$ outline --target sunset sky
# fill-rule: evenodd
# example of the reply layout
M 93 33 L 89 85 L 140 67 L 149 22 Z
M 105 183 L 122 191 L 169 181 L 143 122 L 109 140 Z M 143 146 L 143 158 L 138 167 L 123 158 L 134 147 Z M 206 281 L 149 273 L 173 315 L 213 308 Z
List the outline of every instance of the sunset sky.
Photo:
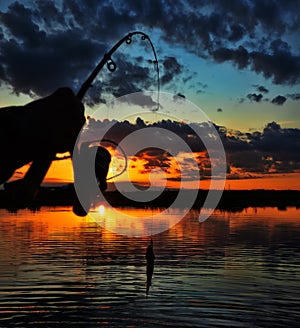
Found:
M 300 2 L 296 0 L 259 0 L 139 1 L 82 1 L 78 0 L 34 1 L 24 1 L 20 2 L 0 0 L 0 106 L 21 105 L 50 94 L 59 87 L 70 86 L 76 93 L 89 74 L 105 53 L 121 38 L 129 32 L 139 30 L 149 35 L 156 49 L 160 72 L 161 91 L 173 94 L 175 99 L 192 102 L 204 112 L 219 132 L 226 152 L 228 177 L 225 188 L 238 189 L 253 188 L 300 189 L 300 49 Z M 157 91 L 156 75 L 151 48 L 136 35 L 130 45 L 123 44 L 113 57 L 118 69 L 114 72 L 103 69 L 84 100 L 87 115 L 91 115 L 113 99 L 138 91 Z M 149 168 L 164 167 L 171 187 L 175 186 L 177 166 L 170 159 L 148 151 L 132 158 L 129 169 L 134 181 L 140 183 L 148 180 Z M 54 163 L 47 176 L 46 182 L 58 183 L 71 182 L 73 178 L 71 162 L 67 160 Z M 197 113 L 184 106 L 178 118 L 201 124 Z M 110 112 L 105 110 L 101 119 L 123 120 L 126 116 L 122 111 Z M 207 168 L 201 148 L 195 147 L 194 153 L 203 172 Z M 199 183 L 192 180 L 193 172 L 185 181 L 185 188 L 198 188 Z M 133 130 L 137 129 L 138 123 L 134 121 L 130 124 Z M 139 123 L 147 124 L 146 119 L 141 115 Z M 121 164 L 115 160 L 113 169 Z M 165 178 L 157 175 L 156 180 Z M 203 187 L 208 187 L 203 180 Z

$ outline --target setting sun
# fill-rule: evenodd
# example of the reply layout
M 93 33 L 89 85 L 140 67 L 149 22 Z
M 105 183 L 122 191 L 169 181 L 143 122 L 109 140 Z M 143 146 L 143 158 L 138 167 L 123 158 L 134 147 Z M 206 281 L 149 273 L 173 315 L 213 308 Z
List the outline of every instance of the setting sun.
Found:
M 98 209 L 98 211 L 100 215 L 104 215 L 105 211 L 105 209 L 104 205 L 100 205 Z

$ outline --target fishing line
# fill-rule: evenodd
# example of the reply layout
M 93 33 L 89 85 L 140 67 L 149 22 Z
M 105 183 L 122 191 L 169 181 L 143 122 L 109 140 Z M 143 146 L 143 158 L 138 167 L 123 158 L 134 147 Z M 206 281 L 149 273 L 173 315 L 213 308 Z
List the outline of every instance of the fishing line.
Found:
M 93 81 L 104 66 L 107 65 L 107 67 L 110 72 L 114 72 L 117 68 L 117 64 L 113 60 L 111 57 L 116 50 L 125 42 L 127 45 L 131 44 L 133 35 L 141 35 L 141 40 L 147 40 L 149 43 L 153 53 L 154 59 L 153 63 L 154 63 L 156 67 L 157 79 L 157 107 L 155 111 L 159 110 L 160 98 L 160 75 L 158 61 L 156 51 L 154 46 L 149 36 L 141 31 L 135 31 L 129 33 L 121 39 L 104 55 L 102 59 L 91 73 L 87 79 L 82 85 L 80 89 L 77 94 L 77 99 L 82 100 L 88 90 L 92 85 Z
M 114 145 L 121 150 L 122 153 L 124 157 L 125 164 L 123 168 L 120 172 L 115 175 L 108 178 L 106 178 L 106 181 L 113 179 L 121 175 L 126 171 L 128 166 L 128 162 L 126 153 L 122 147 L 116 142 L 112 140 L 108 139 L 102 139 L 100 143 L 103 142 L 105 142 L 110 143 Z
M 156 112 L 159 110 L 160 104 L 160 74 L 159 69 L 158 60 L 155 48 L 149 36 L 143 32 L 139 31 L 135 31 L 129 33 L 121 39 L 106 53 L 87 79 L 82 85 L 80 89 L 77 94 L 77 99 L 82 100 L 90 87 L 91 87 L 94 80 L 105 65 L 110 72 L 114 72 L 117 68 L 117 64 L 113 60 L 111 57 L 113 54 L 124 42 L 129 46 L 132 42 L 132 37 L 135 35 L 141 35 L 141 40 L 147 40 L 149 43 L 153 53 L 154 59 L 151 63 L 155 64 L 157 76 L 157 107 L 152 111 Z M 120 149 L 124 157 L 125 161 L 125 165 L 121 172 L 113 176 L 106 179 L 106 180 L 110 180 L 119 176 L 127 170 L 128 164 L 127 156 L 123 148 L 118 145 L 119 144 L 111 140 L 107 139 L 103 139 L 102 142 L 107 142 L 113 144 Z

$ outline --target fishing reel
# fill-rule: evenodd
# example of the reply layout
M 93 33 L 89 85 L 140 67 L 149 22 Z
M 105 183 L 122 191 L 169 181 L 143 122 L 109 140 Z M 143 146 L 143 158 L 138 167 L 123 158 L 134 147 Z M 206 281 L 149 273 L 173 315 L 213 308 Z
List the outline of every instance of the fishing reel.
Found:
M 74 184 L 76 195 L 73 211 L 77 216 L 86 216 L 89 211 L 91 206 L 103 192 L 107 191 L 108 185 L 108 181 L 122 175 L 127 170 L 128 164 L 127 156 L 125 150 L 116 142 L 112 140 L 103 138 L 100 142 L 97 140 L 91 140 L 88 142 L 83 142 L 79 147 L 75 146 L 75 148 L 72 159 L 74 178 Z M 112 164 L 112 156 L 108 149 L 102 145 L 105 144 L 111 144 L 115 149 L 114 154 L 118 151 L 124 159 L 124 164 L 122 169 L 114 174 L 108 177 L 108 173 L 110 169 L 110 165 Z
M 79 216 L 86 216 L 89 211 L 91 206 L 95 201 L 95 196 L 107 189 L 107 177 L 111 160 L 111 156 L 109 152 L 105 147 L 97 145 L 98 146 L 91 145 L 88 141 L 87 143 L 82 144 L 79 151 L 73 155 L 73 166 L 75 190 L 75 201 L 73 207 L 73 212 Z
M 133 35 L 140 35 L 142 40 L 147 40 L 153 52 L 157 75 L 157 104 L 159 104 L 159 68 L 155 49 L 148 35 L 139 31 L 135 31 L 128 34 L 117 42 L 104 56 L 85 81 L 76 95 L 68 88 L 61 88 L 54 94 L 26 105 L 27 111 L 22 110 L 28 117 L 28 122 L 32 123 L 33 128 L 28 131 L 18 129 L 24 132 L 20 139 L 23 143 L 27 140 L 26 146 L 22 147 L 22 156 L 26 164 L 32 162 L 24 177 L 19 180 L 5 184 L 7 202 L 14 208 L 24 208 L 31 204 L 38 193 L 39 188 L 53 160 L 57 160 L 56 154 L 68 152 L 74 156 L 73 149 L 77 136 L 85 122 L 84 109 L 82 102 L 83 98 L 101 69 L 106 65 L 110 72 L 114 72 L 118 67 L 111 57 L 116 50 L 125 42 L 127 45 L 131 44 Z M 73 163 L 74 179 L 85 193 L 84 200 L 79 202 L 77 194 L 73 208 L 74 213 L 80 216 L 85 216 L 88 212 L 92 202 L 90 187 L 96 180 L 98 190 L 103 191 L 107 189 L 107 181 L 123 173 L 127 167 L 126 155 L 122 149 L 125 160 L 125 165 L 123 171 L 113 177 L 107 178 L 111 157 L 109 150 L 99 145 L 93 146 L 89 144 L 84 146 L 80 151 L 82 158 L 90 159 L 86 162 L 93 164 L 87 167 L 82 167 L 82 161 Z M 12 173 L 19 167 L 18 154 L 11 153 L 9 161 L 0 174 L 0 183 L 7 181 Z M 11 113 L 16 111 L 13 107 L 1 112 L 7 112 L 10 119 Z M 45 110 L 51 120 L 44 120 Z M 11 163 L 14 159 L 17 163 L 12 167 Z M 32 152 L 28 155 L 28 149 L 32 148 Z M 7 150 L 13 149 L 10 144 Z M 58 112 L 61 117 L 58 120 Z M 8 166 L 9 172 L 5 172 Z M 70 121 L 71 114 L 73 119 Z M 40 127 L 39 131 L 36 127 Z
M 107 188 L 107 177 L 111 160 L 111 156 L 109 152 L 106 148 L 99 146 L 98 146 L 96 151 L 95 162 L 95 174 L 99 188 L 101 191 L 105 191 Z

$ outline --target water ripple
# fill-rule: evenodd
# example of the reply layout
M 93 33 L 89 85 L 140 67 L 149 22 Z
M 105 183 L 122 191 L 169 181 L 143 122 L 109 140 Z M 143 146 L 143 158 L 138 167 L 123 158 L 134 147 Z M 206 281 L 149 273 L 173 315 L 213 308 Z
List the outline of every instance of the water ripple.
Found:
M 0 211 L 0 327 L 288 327 L 297 327 L 300 319 L 300 265 L 299 261 L 300 219 L 297 210 L 288 209 L 283 219 L 282 213 L 272 209 L 241 213 L 227 213 L 217 212 L 208 220 L 200 224 L 197 220 L 197 212 L 191 212 L 185 219 L 170 230 L 153 237 L 156 256 L 156 265 L 149 297 L 145 296 L 145 251 L 150 239 L 119 236 L 102 229 L 89 219 L 79 219 L 64 208 L 44 209 L 38 212 L 21 211 L 16 215 Z

